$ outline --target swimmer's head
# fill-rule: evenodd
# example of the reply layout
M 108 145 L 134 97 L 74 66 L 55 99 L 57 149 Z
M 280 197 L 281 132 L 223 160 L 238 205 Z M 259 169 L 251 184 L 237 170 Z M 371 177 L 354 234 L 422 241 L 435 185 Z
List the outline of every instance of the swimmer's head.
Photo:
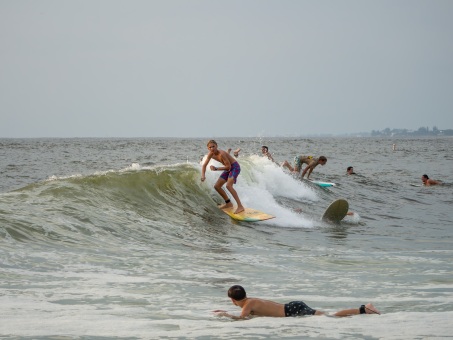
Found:
M 263 152 L 268 152 L 268 147 L 263 145 L 262 147 L 261 147 Z
M 327 160 L 328 159 L 324 156 L 320 156 L 318 160 L 319 164 L 324 165 L 326 164 Z
M 240 301 L 246 298 L 246 294 L 245 290 L 242 286 L 238 285 L 233 285 L 235 286 L 230 287 L 228 291 L 228 297 L 234 300 L 239 301 Z
M 428 181 L 429 179 L 428 175 L 427 174 L 423 174 L 425 175 L 422 175 L 422 182 L 424 183 Z

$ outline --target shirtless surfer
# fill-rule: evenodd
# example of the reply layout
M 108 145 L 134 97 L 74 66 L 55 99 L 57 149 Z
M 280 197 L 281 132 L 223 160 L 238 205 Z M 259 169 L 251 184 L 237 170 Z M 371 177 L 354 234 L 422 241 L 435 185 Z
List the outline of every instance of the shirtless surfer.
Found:
M 428 186 L 441 184 L 441 182 L 436 180 L 430 179 L 427 174 L 423 174 L 421 180 L 422 178 L 423 185 Z
M 322 315 L 326 314 L 325 312 L 314 310 L 301 301 L 294 301 L 284 304 L 257 298 L 248 298 L 245 289 L 239 285 L 233 285 L 228 291 L 228 297 L 231 299 L 232 303 L 242 309 L 241 315 L 239 316 L 232 315 L 222 310 L 217 310 L 213 311 L 219 316 L 226 316 L 235 319 L 247 319 L 251 316 L 285 317 L 293 316 L 316 315 Z M 362 305 L 358 308 L 347 309 L 336 312 L 333 316 L 342 317 L 363 314 L 381 314 L 370 302 L 366 305 Z
M 219 178 L 214 186 L 215 190 L 221 195 L 225 202 L 226 203 L 220 206 L 221 209 L 234 207 L 225 191 L 224 191 L 222 187 L 226 182 L 226 187 L 237 203 L 237 208 L 234 213 L 236 214 L 244 211 L 244 209 L 237 193 L 233 186 L 236 182 L 238 176 L 240 172 L 240 165 L 228 152 L 218 149 L 217 141 L 211 140 L 206 144 L 209 152 L 205 161 L 202 167 L 201 181 L 205 180 L 206 167 L 212 158 L 223 164 L 223 167 L 216 167 L 212 165 L 210 167 L 211 171 L 223 171 Z
M 263 145 L 261 148 L 262 155 L 266 157 L 273 162 L 278 164 L 273 158 L 272 154 L 269 151 L 268 147 Z
M 290 163 L 286 160 L 282 163 L 282 167 L 286 167 L 293 173 L 297 174 L 301 171 L 302 164 L 307 164 L 301 175 L 301 179 L 303 179 L 308 170 L 307 178 L 308 180 L 310 175 L 316 166 L 320 164 L 323 166 L 326 164 L 327 160 L 326 156 L 321 156 L 318 158 L 311 156 L 301 156 L 303 155 L 294 157 L 294 167 L 292 167 Z

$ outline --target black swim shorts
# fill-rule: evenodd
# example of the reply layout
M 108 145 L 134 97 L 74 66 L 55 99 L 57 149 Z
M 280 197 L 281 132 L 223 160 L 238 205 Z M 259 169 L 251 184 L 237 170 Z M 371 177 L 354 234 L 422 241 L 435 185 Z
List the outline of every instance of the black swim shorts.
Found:
M 300 301 L 293 301 L 289 303 L 284 305 L 285 312 L 285 316 L 287 317 L 292 316 L 314 315 L 316 311 L 305 304 L 304 302 Z

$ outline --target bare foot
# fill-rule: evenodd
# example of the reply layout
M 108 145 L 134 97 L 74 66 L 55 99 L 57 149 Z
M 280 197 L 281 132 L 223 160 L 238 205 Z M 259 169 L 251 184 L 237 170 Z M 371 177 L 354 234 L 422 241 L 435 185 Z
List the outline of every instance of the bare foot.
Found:
M 239 156 L 239 152 L 242 150 L 239 148 L 237 149 L 233 152 L 234 156 L 234 157 L 238 157 Z
M 368 303 L 365 307 L 366 314 L 379 314 L 379 315 L 381 314 L 379 310 L 378 310 L 370 303 Z
M 238 206 L 238 207 L 234 213 L 235 214 L 237 214 L 245 210 L 243 206 Z
M 224 209 L 233 207 L 233 205 L 230 201 L 229 203 L 225 203 L 225 204 L 219 206 L 220 209 Z

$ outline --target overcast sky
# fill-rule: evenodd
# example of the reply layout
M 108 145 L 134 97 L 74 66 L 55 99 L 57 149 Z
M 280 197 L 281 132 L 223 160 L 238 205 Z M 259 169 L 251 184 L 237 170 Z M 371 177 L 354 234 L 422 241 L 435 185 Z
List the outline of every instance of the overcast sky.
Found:
M 417 129 L 423 127 L 453 128 L 453 0 L 330 1 L 316 0 L 237 0 L 168 0 L 120 1 L 116 0 L 47 1 L 0 0 L 0 137 L 245 137 L 300 136 L 316 134 L 339 134 L 398 128 Z

